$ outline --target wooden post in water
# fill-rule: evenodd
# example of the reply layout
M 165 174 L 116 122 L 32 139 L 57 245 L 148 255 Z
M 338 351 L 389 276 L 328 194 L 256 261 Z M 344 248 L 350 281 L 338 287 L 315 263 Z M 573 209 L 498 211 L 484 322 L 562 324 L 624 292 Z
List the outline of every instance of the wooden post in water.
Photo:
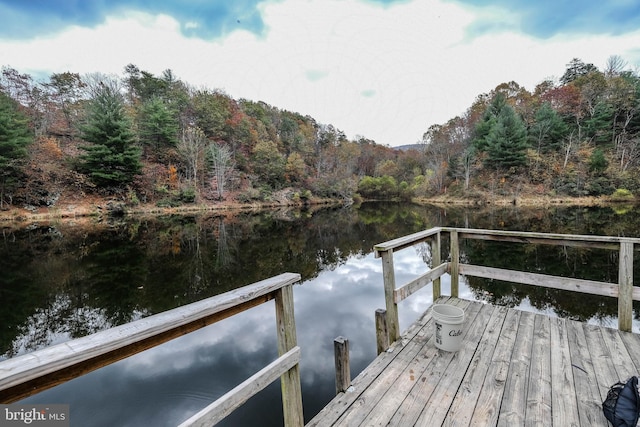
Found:
M 341 336 L 334 339 L 334 353 L 336 377 L 336 394 L 347 391 L 351 384 L 349 352 L 349 341 L 345 338 Z
M 440 265 L 441 263 L 441 233 L 439 232 L 431 239 L 431 243 L 432 269 Z M 433 297 L 434 301 L 441 296 L 441 280 L 439 276 L 438 278 L 433 281 Z
M 450 265 L 451 287 L 451 296 L 457 298 L 459 294 L 459 246 L 458 231 L 453 229 L 450 233 L 450 247 L 451 261 Z
M 276 292 L 275 302 L 278 343 L 278 350 L 279 356 L 283 355 L 292 349 L 297 346 L 297 340 L 294 313 L 293 294 L 292 285 L 287 285 Z M 281 376 L 281 384 L 284 418 L 284 424 L 288 427 L 302 427 L 304 423 L 299 365 L 298 363 Z
M 378 355 L 384 352 L 388 349 L 390 344 L 389 335 L 387 324 L 386 310 L 382 309 L 377 309 L 375 313 L 376 340 L 377 342 L 377 353 Z
M 618 330 L 630 332 L 632 329 L 633 305 L 633 242 L 620 242 L 619 265 L 619 276 L 618 313 Z
M 387 324 L 389 339 L 392 343 L 400 337 L 399 328 L 398 308 L 394 298 L 395 284 L 395 278 L 393 260 L 393 249 L 380 252 L 382 260 L 384 286 L 386 307 L 387 319 Z

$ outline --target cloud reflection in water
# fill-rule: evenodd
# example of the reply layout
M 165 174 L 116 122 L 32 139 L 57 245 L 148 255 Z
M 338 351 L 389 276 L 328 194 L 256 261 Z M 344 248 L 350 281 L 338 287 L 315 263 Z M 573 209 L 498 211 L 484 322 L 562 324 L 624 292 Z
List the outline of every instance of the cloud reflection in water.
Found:
M 111 426 L 176 425 L 246 379 L 277 357 L 277 342 L 273 301 L 116 363 L 26 399 L 25 402 L 70 403 L 72 425 L 76 419 L 84 425 Z M 339 335 L 350 340 L 352 376 L 356 376 L 376 355 L 374 311 L 384 307 L 381 261 L 370 254 L 365 256 L 352 257 L 335 269 L 322 271 L 317 277 L 293 288 L 298 341 L 302 350 L 301 373 L 305 414 L 307 421 L 335 395 L 333 341 Z M 224 421 L 221 425 L 257 424 L 264 425 L 282 425 L 280 389 L 277 381 Z M 401 328 L 405 328 L 431 304 L 431 289 L 424 289 L 400 305 Z M 408 249 L 394 255 L 398 284 L 408 281 L 416 272 L 427 268 L 414 250 Z

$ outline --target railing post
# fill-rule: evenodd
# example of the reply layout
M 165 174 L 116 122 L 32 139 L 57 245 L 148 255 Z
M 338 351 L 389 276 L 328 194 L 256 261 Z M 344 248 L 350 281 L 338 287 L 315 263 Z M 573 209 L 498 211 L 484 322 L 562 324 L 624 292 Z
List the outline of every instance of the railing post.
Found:
M 435 268 L 441 264 L 441 234 L 442 233 L 438 232 L 431 241 L 432 267 L 430 268 Z M 439 276 L 437 279 L 433 280 L 433 297 L 434 301 L 441 296 L 441 280 Z
M 375 313 L 376 338 L 377 344 L 377 353 L 378 355 L 384 352 L 388 349 L 390 344 L 388 327 L 387 325 L 386 310 L 382 309 L 377 309 Z
M 350 374 L 349 347 L 349 340 L 341 336 L 340 336 L 334 339 L 334 353 L 336 377 L 336 394 L 346 391 L 350 386 L 351 377 Z
M 387 324 L 390 342 L 396 341 L 400 337 L 399 326 L 398 309 L 394 299 L 395 283 L 395 278 L 393 260 L 393 250 L 388 250 L 380 252 L 382 260 L 383 274 L 387 320 Z
M 457 298 L 459 294 L 459 247 L 458 230 L 450 230 L 450 248 L 451 262 L 450 266 L 451 286 L 451 296 Z
M 618 330 L 630 332 L 632 329 L 633 305 L 633 242 L 620 242 L 619 265 L 619 271 L 618 318 Z
M 280 356 L 297 346 L 297 340 L 294 313 L 293 296 L 292 285 L 287 285 L 277 291 L 275 299 L 277 331 L 278 339 L 278 352 Z M 300 427 L 304 425 L 299 365 L 298 363 L 281 376 L 281 386 L 284 417 L 284 425 L 288 427 Z

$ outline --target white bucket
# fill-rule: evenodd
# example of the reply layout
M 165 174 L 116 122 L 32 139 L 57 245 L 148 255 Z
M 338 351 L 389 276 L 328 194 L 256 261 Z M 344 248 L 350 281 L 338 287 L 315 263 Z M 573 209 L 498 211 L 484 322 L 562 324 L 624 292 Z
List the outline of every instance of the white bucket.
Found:
M 465 320 L 464 310 L 456 306 L 445 304 L 435 304 L 432 308 L 432 312 L 435 328 L 435 346 L 440 349 L 451 352 L 457 351 L 461 348 L 463 324 Z

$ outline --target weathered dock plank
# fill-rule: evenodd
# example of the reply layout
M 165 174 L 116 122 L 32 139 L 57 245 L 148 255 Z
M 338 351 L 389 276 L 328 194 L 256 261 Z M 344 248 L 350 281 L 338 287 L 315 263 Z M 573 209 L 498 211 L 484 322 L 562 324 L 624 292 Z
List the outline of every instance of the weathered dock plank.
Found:
M 500 339 L 497 344 L 486 373 L 469 425 L 473 426 L 478 425 L 496 425 L 499 416 L 500 406 L 504 392 L 509 370 L 510 362 L 517 336 L 520 311 L 510 310 L 506 316 Z
M 637 334 L 631 333 L 620 333 L 620 337 L 621 337 L 632 359 L 635 366 L 635 371 L 636 373 L 640 372 L 640 341 L 636 339 Z
M 550 320 L 550 341 L 554 346 L 551 352 L 551 397 L 553 404 L 553 426 L 559 426 L 576 427 L 580 426 L 577 405 L 578 399 L 573 375 L 568 333 L 566 327 L 566 319 L 554 318 Z
M 512 354 L 504 392 L 510 398 L 503 401 L 501 406 L 497 425 L 503 427 L 523 425 L 526 411 L 526 404 L 529 373 L 531 362 L 531 353 L 533 341 L 535 314 L 528 312 L 522 312 L 519 317 L 519 321 L 517 335 Z
M 464 375 L 477 348 L 477 344 L 486 330 L 490 328 L 486 324 L 492 325 L 499 320 L 493 317 L 494 310 L 492 306 L 483 305 L 476 319 L 469 326 L 469 332 L 465 337 L 461 350 L 455 353 L 449 366 L 443 373 L 433 393 L 428 401 L 428 410 L 424 409 L 415 424 L 425 426 L 440 425 L 444 419 L 455 396 Z
M 586 335 L 582 323 L 574 321 L 567 321 L 566 323 L 570 346 L 570 351 L 575 390 L 580 392 L 580 396 L 577 400 L 577 407 L 581 426 L 602 425 L 606 425 L 606 420 L 603 415 L 601 406 L 602 400 L 595 371 L 587 341 Z
M 606 328 L 601 330 L 605 345 L 606 345 L 611 356 L 613 364 L 616 368 L 617 375 L 624 380 L 632 375 L 637 375 L 638 371 L 621 337 L 621 334 L 616 330 Z
M 424 398 L 424 394 L 428 392 L 425 388 L 421 388 L 418 393 L 414 393 L 414 388 L 419 387 L 419 383 L 426 383 L 425 371 L 434 363 L 438 360 L 443 366 L 451 362 L 451 357 L 445 357 L 440 360 L 435 358 L 438 352 L 434 344 L 433 332 L 431 333 L 432 324 L 428 323 L 423 327 L 421 332 L 428 340 L 416 356 L 394 383 L 385 393 L 379 404 L 375 406 L 365 419 L 359 424 L 369 426 L 386 425 L 395 414 L 397 409 L 407 407 L 407 399 L 416 400 L 416 395 Z M 476 316 L 479 310 L 468 310 L 467 314 L 473 320 Z M 467 309 L 468 304 L 459 305 L 464 309 Z M 419 405 L 418 409 L 422 410 L 423 405 Z M 444 368 L 436 371 L 444 372 Z M 419 411 L 415 416 L 419 416 Z M 433 363 L 424 363 L 428 361 Z M 403 413 L 398 416 L 402 417 Z
M 447 411 L 443 409 L 444 405 L 440 406 L 441 410 L 431 411 L 424 411 L 419 423 L 426 426 L 439 425 L 444 422 L 448 425 L 468 425 L 476 405 L 468 405 L 468 401 L 477 401 L 480 391 L 488 370 L 491 359 L 495 350 L 499 335 L 505 320 L 504 312 L 507 308 L 501 307 L 492 310 L 491 316 L 483 332 L 484 337 L 474 350 L 472 345 L 466 346 L 463 350 L 469 349 L 470 362 L 466 357 L 459 357 L 458 362 L 460 368 L 454 371 L 455 375 L 450 376 L 452 380 L 447 389 L 446 396 L 452 396 L 451 404 Z M 467 365 L 466 372 L 463 365 Z M 434 396 L 440 399 L 443 396 Z M 461 382 L 456 379 L 462 378 Z
M 600 405 L 611 385 L 637 372 L 640 365 L 640 335 L 563 319 L 447 297 L 436 300 L 464 307 L 467 316 L 462 347 L 458 352 L 446 352 L 435 348 L 430 309 L 386 352 L 382 353 L 353 381 L 355 391 L 340 394 L 308 424 L 315 426 L 558 426 L 608 426 Z
M 454 356 L 454 353 L 443 352 L 435 348 L 432 332 L 432 339 L 428 343 L 429 347 L 425 352 L 427 364 L 419 379 L 403 402 L 402 406 L 396 410 L 389 422 L 389 425 L 414 425 L 424 409 L 426 400 L 432 396 L 441 378 Z M 471 305 L 466 310 L 469 321 L 477 321 L 481 305 Z M 468 331 L 464 334 L 465 340 L 468 335 Z
M 602 329 L 592 325 L 586 325 L 583 327 L 585 334 L 588 348 L 590 352 L 594 370 L 594 374 L 596 379 L 601 402 L 605 399 L 611 383 L 610 379 L 618 377 L 612 358 L 602 336 Z

